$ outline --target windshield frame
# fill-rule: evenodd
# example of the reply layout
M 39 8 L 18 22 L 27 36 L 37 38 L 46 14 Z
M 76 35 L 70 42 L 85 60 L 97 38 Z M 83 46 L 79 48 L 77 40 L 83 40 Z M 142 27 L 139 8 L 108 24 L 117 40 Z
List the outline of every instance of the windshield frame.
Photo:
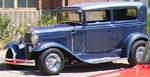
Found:
M 70 10 L 60 10 L 62 11 L 57 11 L 56 14 L 57 23 L 62 24 L 73 23 L 76 24 L 74 23 L 81 25 L 83 24 L 83 13 L 78 11 Z M 58 13 L 63 13 L 64 12 L 72 12 L 79 13 L 79 21 L 75 21 L 75 23 L 70 21 L 71 22 L 67 21 L 69 22 L 60 22 L 59 18 L 60 18 L 58 15 Z

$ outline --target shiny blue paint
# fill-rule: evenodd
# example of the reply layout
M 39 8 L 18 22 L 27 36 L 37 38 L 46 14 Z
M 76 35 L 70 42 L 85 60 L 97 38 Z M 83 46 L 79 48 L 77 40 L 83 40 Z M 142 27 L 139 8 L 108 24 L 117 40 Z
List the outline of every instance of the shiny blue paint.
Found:
M 3 48 L 6 49 L 10 49 L 12 53 L 13 54 L 11 54 L 13 59 L 25 59 L 25 57 L 24 48 L 21 48 L 20 50 L 19 45 L 21 44 L 19 44 L 15 41 L 9 43 Z
M 84 62 L 88 61 L 87 60 L 106 57 L 120 57 L 125 56 L 126 58 L 129 54 L 130 47 L 137 39 L 141 39 L 143 38 L 147 39 L 145 33 L 146 35 L 146 20 L 145 16 L 144 18 L 140 17 L 144 15 L 141 14 L 146 14 L 145 12 L 143 13 L 139 12 L 142 11 L 146 11 L 146 6 L 145 8 L 144 4 L 136 2 L 134 3 L 124 2 L 120 4 L 124 4 L 125 5 L 121 5 L 117 2 L 109 3 L 105 2 L 107 3 L 101 3 L 102 5 L 98 4 L 100 3 L 92 3 L 82 4 L 65 7 L 64 7 L 57 9 L 57 11 L 61 11 L 65 10 L 66 11 L 68 7 L 69 9 L 67 10 L 70 10 L 72 6 L 73 8 L 72 10 L 78 11 L 77 10 L 83 11 L 83 24 L 81 25 L 71 25 L 73 26 L 60 24 L 58 25 L 53 26 L 55 27 L 51 27 L 35 28 L 34 30 L 38 35 L 40 39 L 38 44 L 34 49 L 33 51 L 42 51 L 48 48 L 58 47 L 63 49 L 80 60 Z M 86 10 L 97 10 L 97 8 L 103 10 L 101 9 L 106 9 L 111 11 L 111 19 L 113 19 L 112 14 L 112 10 L 115 9 L 129 8 L 133 8 L 137 9 L 137 13 L 138 15 L 137 20 L 114 21 L 112 20 L 109 22 L 94 23 L 90 24 L 86 23 Z M 103 4 L 104 6 L 102 7 Z
M 45 27 L 40 27 L 34 28 L 34 31 L 38 34 L 39 34 L 42 33 L 40 34 L 45 33 L 58 32 L 58 31 L 62 32 L 67 31 L 71 31 L 73 28 L 73 26 L 62 24 L 61 26 L 59 25 L 53 25 Z
M 112 50 L 111 44 L 109 44 L 111 41 L 112 31 L 112 27 L 109 25 L 111 25 L 110 22 L 104 23 L 102 22 L 98 24 L 88 25 L 86 27 L 86 32 L 87 44 L 88 42 L 86 52 L 94 52 L 107 51 Z M 94 37 L 96 38 L 93 38 Z
M 136 2 L 114 2 L 108 3 L 110 2 L 98 3 L 100 2 L 96 3 L 92 3 L 82 4 L 64 7 L 58 8 L 57 11 L 64 11 L 69 10 L 78 11 L 82 12 L 83 20 L 83 24 L 79 25 L 73 25 L 61 24 L 53 25 L 53 27 L 50 26 L 46 27 L 42 27 L 34 28 L 33 30 L 37 35 L 39 39 L 38 44 L 34 47 L 32 52 L 42 52 L 46 49 L 51 48 L 60 48 L 66 50 L 66 52 L 71 54 L 71 55 L 84 62 L 93 64 L 95 63 L 89 60 L 94 59 L 101 59 L 105 57 L 111 57 L 109 58 L 118 57 L 127 57 L 129 56 L 130 48 L 135 41 L 139 39 L 146 40 L 149 38 L 146 34 L 147 16 L 146 10 L 146 6 L 142 3 Z M 111 11 L 111 21 L 107 22 L 94 23 L 90 24 L 86 22 L 86 11 L 93 10 L 100 10 L 98 9 L 102 10 L 106 10 L 106 9 Z M 124 8 L 136 8 L 137 10 L 137 14 L 138 16 L 136 20 L 135 20 L 113 21 L 113 10 L 116 9 L 121 9 Z M 16 43 L 11 43 L 5 48 L 9 48 Z
M 2 49 L 8 49 L 12 47 L 13 45 L 17 45 L 16 41 L 13 41 L 9 43 Z
M 72 36 L 71 36 L 73 41 L 72 42 L 72 52 L 80 52 L 81 53 L 85 52 L 85 50 L 86 44 L 85 46 L 86 42 L 86 31 L 85 27 L 81 25 L 82 26 L 76 26 L 74 27 L 74 31 L 72 32 Z
M 124 21 L 120 22 L 115 22 L 113 23 L 112 32 L 112 42 L 111 44 L 114 49 L 122 48 L 121 57 L 127 57 L 129 54 L 130 47 L 133 43 L 136 39 L 137 38 L 138 39 L 140 39 L 147 40 L 146 37 L 148 37 L 146 34 L 146 23 L 144 22 L 140 23 L 142 22 L 138 23 L 140 22 L 136 20 L 137 21 L 131 21 L 133 22 L 129 21 L 131 22 L 126 21 L 122 22 Z M 128 41 L 126 40 L 132 40 L 133 42 Z M 140 37 L 136 38 L 138 37 L 136 37 L 135 39 L 135 36 L 138 36 Z M 127 44 L 125 43 L 129 43 L 130 42 L 130 44 Z M 146 36 L 143 36 L 142 35 L 144 35 Z M 140 36 L 140 35 L 142 36 L 141 37 Z M 126 47 L 127 46 L 129 47 Z
M 116 7 L 124 7 L 124 6 L 128 7 L 133 6 L 139 8 L 145 4 L 138 2 L 90 2 L 92 3 L 79 4 L 68 6 L 67 5 L 68 8 L 72 7 L 76 7 L 77 8 L 78 7 L 82 9 L 83 10 L 90 10 L 104 8 L 109 8 L 113 7 L 111 8 Z
M 122 49 L 124 49 L 124 51 L 122 53 L 123 56 L 121 57 L 127 57 L 128 58 L 129 57 L 130 49 L 132 45 L 135 41 L 142 40 L 148 41 L 146 40 L 148 40 L 148 36 L 144 34 L 140 33 L 134 33 L 132 34 L 125 39 L 122 45 Z
M 55 42 L 45 42 L 38 44 L 33 50 L 33 52 L 37 52 L 35 51 L 39 52 L 49 48 L 56 48 L 54 47 L 59 48 L 60 48 L 65 50 L 69 52 L 72 50 L 70 50 L 66 47 L 65 46 Z
M 40 44 L 36 46 L 33 50 L 33 52 L 40 52 L 46 49 L 51 48 L 58 48 L 63 49 L 67 52 L 71 54 L 73 56 L 82 61 L 86 63 L 93 64 L 95 63 L 90 63 L 84 60 L 85 59 L 79 56 L 77 56 L 77 53 L 75 53 L 70 50 L 63 45 L 60 44 L 55 42 L 46 42 L 41 44 Z M 86 58 L 86 60 L 87 60 L 87 59 Z
M 36 34 L 37 34 L 40 39 L 39 40 L 39 44 L 46 42 L 56 42 L 63 45 L 69 49 L 72 50 L 72 46 L 71 41 L 72 43 L 71 39 L 72 40 L 71 32 L 73 31 L 74 27 L 75 26 L 63 25 L 57 25 L 53 27 L 44 27 L 40 28 L 42 27 L 38 28 L 35 28 L 34 30 Z

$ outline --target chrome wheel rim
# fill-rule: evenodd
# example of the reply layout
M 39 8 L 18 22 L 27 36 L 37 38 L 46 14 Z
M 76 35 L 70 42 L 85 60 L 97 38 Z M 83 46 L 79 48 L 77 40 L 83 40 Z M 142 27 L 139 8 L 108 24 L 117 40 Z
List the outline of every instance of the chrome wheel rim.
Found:
M 141 46 L 137 48 L 136 51 L 136 58 L 137 62 L 140 62 L 144 53 L 144 51 L 145 47 L 143 46 Z
M 50 53 L 46 58 L 45 62 L 48 69 L 52 72 L 56 72 L 61 66 L 61 59 L 58 54 L 54 53 Z

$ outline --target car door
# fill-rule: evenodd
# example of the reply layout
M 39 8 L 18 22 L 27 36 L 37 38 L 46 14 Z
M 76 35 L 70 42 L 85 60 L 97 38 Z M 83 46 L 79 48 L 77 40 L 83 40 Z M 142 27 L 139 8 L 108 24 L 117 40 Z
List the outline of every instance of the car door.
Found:
M 86 37 L 87 43 L 86 48 L 86 52 L 95 52 L 108 51 L 112 49 L 111 42 L 110 42 L 112 31 L 111 33 L 112 28 L 111 23 L 110 10 L 98 10 L 94 11 L 87 11 L 86 14 L 86 19 L 87 23 L 86 28 Z
M 112 36 L 112 40 L 111 38 L 112 42 L 112 45 L 113 49 L 117 49 L 121 48 L 121 45 L 127 37 L 131 34 L 135 32 L 141 32 L 141 30 L 143 26 L 142 24 L 138 23 L 137 18 L 137 13 L 138 15 L 136 8 L 130 7 L 132 8 L 122 8 L 114 9 L 113 12 L 113 19 L 114 17 L 113 21 L 114 19 L 113 23 Z

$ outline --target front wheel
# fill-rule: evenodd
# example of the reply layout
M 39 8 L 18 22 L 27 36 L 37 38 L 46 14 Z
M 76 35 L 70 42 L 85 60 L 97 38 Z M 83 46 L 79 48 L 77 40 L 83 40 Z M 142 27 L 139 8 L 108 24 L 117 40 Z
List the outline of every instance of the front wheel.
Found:
M 55 48 L 51 48 L 46 50 L 40 55 L 40 57 L 38 59 L 38 66 L 41 72 L 46 75 L 53 75 L 57 74 L 64 68 L 65 64 L 65 60 L 63 55 L 61 51 Z
M 145 48 L 146 44 L 146 41 L 140 40 L 138 41 L 136 41 L 131 47 L 129 56 L 128 61 L 131 66 L 135 66 L 138 62 L 140 62 L 144 53 Z

